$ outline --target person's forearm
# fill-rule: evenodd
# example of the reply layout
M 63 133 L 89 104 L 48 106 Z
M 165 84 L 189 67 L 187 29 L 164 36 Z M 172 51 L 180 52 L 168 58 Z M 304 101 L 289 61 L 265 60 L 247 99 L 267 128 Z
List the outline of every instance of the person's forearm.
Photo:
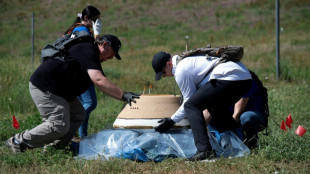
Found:
M 212 118 L 212 117 L 208 110 L 206 108 L 203 112 L 203 113 L 205 120 L 207 126 L 210 122 Z
M 240 118 L 241 115 L 244 111 L 246 107 L 247 103 L 249 99 L 250 98 L 242 98 L 235 104 L 234 109 L 233 117 L 238 123 Z
M 102 78 L 104 79 L 100 79 L 96 80 L 95 85 L 103 92 L 108 95 L 117 99 L 122 100 L 123 93 L 124 93 L 122 89 L 117 86 L 108 79 L 106 78 Z
M 124 93 L 124 91 L 113 83 L 106 77 L 100 72 L 102 71 L 96 70 L 88 70 L 88 73 L 91 79 L 96 86 L 103 92 L 108 95 L 117 99 L 122 100 L 122 97 Z

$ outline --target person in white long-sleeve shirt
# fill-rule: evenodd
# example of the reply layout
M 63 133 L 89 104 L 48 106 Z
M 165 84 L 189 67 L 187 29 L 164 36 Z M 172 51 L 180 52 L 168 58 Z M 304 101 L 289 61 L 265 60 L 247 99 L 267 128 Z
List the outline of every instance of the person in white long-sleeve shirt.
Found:
M 210 59 L 205 56 L 194 56 L 185 58 L 177 64 L 177 55 L 172 57 L 168 52 L 159 52 L 153 56 L 152 65 L 155 72 L 155 80 L 159 80 L 163 77 L 174 77 L 179 87 L 184 99 L 183 103 L 175 113 L 170 118 L 166 118 L 159 121 L 160 124 L 155 128 L 156 131 L 163 132 L 173 127 L 176 122 L 180 122 L 187 115 L 192 130 L 197 152 L 191 157 L 187 159 L 191 161 L 203 160 L 208 158 L 215 157 L 215 153 L 212 149 L 207 132 L 206 125 L 203 114 L 203 109 L 208 109 L 212 115 L 212 121 L 218 123 L 217 129 L 222 131 L 234 128 L 237 126 L 229 111 L 226 106 L 229 106 L 237 102 L 249 89 L 251 85 L 251 75 L 245 66 L 240 62 L 235 62 L 229 61 L 225 63 L 220 63 L 206 76 L 207 72 L 219 61 L 219 58 L 212 58 Z

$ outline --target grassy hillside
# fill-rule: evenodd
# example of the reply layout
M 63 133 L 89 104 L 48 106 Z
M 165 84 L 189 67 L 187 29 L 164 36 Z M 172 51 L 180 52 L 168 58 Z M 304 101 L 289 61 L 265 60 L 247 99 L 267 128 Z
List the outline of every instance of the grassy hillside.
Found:
M 275 39 L 275 2 L 266 0 L 228 0 L 222 1 L 212 0 L 116 0 L 62 1 L 58 0 L 40 1 L 12 0 L 10 1 L 0 1 L 0 140 L 0 173 L 24 173 L 31 169 L 36 173 L 100 173 L 110 171 L 109 173 L 212 173 L 275 173 L 309 173 L 310 135 L 308 131 L 302 138 L 293 133 L 299 124 L 310 131 L 310 101 L 310 58 L 310 2 L 306 0 L 280 0 L 280 21 L 281 28 L 280 37 L 280 64 L 281 76 L 279 81 L 276 80 Z M 185 50 L 186 36 L 190 37 L 188 43 L 190 48 L 201 47 L 207 44 L 215 45 L 243 45 L 245 49 L 245 55 L 242 61 L 248 68 L 255 71 L 268 89 L 270 110 L 269 129 L 269 136 L 260 135 L 260 147 L 258 152 L 246 157 L 234 159 L 221 159 L 214 163 L 187 163 L 181 160 L 167 160 L 161 163 L 138 163 L 125 160 L 97 161 L 82 161 L 73 159 L 66 151 L 50 151 L 47 155 L 42 153 L 42 149 L 32 150 L 26 153 L 16 156 L 9 152 L 4 146 L 5 140 L 20 131 L 31 128 L 40 122 L 40 116 L 29 94 L 28 83 L 30 76 L 39 64 L 40 58 L 40 51 L 45 44 L 53 42 L 72 24 L 77 14 L 88 5 L 93 5 L 102 11 L 103 27 L 103 32 L 119 36 L 123 46 L 120 52 L 123 59 L 120 61 L 114 60 L 102 63 L 104 71 L 112 81 L 127 91 L 142 93 L 144 86 L 152 85 L 152 94 L 174 94 L 174 82 L 172 78 L 155 82 L 151 62 L 152 56 L 159 51 L 167 51 L 173 54 L 180 54 Z M 98 105 L 90 119 L 89 132 L 94 133 L 110 127 L 121 109 L 123 102 L 115 100 L 97 91 Z M 31 18 L 33 12 L 35 17 L 35 62 L 31 64 Z M 279 129 L 281 120 L 285 120 L 288 114 L 292 115 L 294 123 L 293 128 L 285 132 Z M 11 115 L 16 115 L 21 124 L 20 130 L 12 129 Z

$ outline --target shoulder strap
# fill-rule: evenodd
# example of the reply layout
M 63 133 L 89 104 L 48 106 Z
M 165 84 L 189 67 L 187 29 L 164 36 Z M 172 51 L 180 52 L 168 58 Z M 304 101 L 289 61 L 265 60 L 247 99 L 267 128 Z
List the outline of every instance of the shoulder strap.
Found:
M 44 62 L 46 59 L 51 58 L 56 58 L 60 60 L 65 61 L 65 58 L 68 54 L 67 50 L 73 46 L 74 45 L 78 43 L 94 42 L 94 38 L 87 33 L 88 32 L 83 30 L 79 32 L 75 32 L 71 34 L 67 34 L 62 37 L 57 39 L 53 44 L 47 44 L 41 51 L 41 62 Z
M 93 32 L 85 25 L 81 23 L 77 23 L 71 27 L 70 28 L 67 32 L 66 34 L 71 34 L 75 28 L 82 26 L 86 27 L 89 31 L 91 34 L 92 36 L 93 34 Z
M 202 79 L 198 82 L 197 86 L 212 72 L 215 67 L 222 63 L 227 62 L 227 60 L 222 58 L 220 58 L 220 59 L 214 66 L 209 69 Z

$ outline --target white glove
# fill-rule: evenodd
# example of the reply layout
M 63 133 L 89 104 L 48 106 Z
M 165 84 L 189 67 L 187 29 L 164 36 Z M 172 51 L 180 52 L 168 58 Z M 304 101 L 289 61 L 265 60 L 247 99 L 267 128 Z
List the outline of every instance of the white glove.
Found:
M 95 22 L 92 21 L 94 34 L 95 38 L 98 34 L 99 36 L 102 29 L 101 19 L 100 21 L 99 17 Z

